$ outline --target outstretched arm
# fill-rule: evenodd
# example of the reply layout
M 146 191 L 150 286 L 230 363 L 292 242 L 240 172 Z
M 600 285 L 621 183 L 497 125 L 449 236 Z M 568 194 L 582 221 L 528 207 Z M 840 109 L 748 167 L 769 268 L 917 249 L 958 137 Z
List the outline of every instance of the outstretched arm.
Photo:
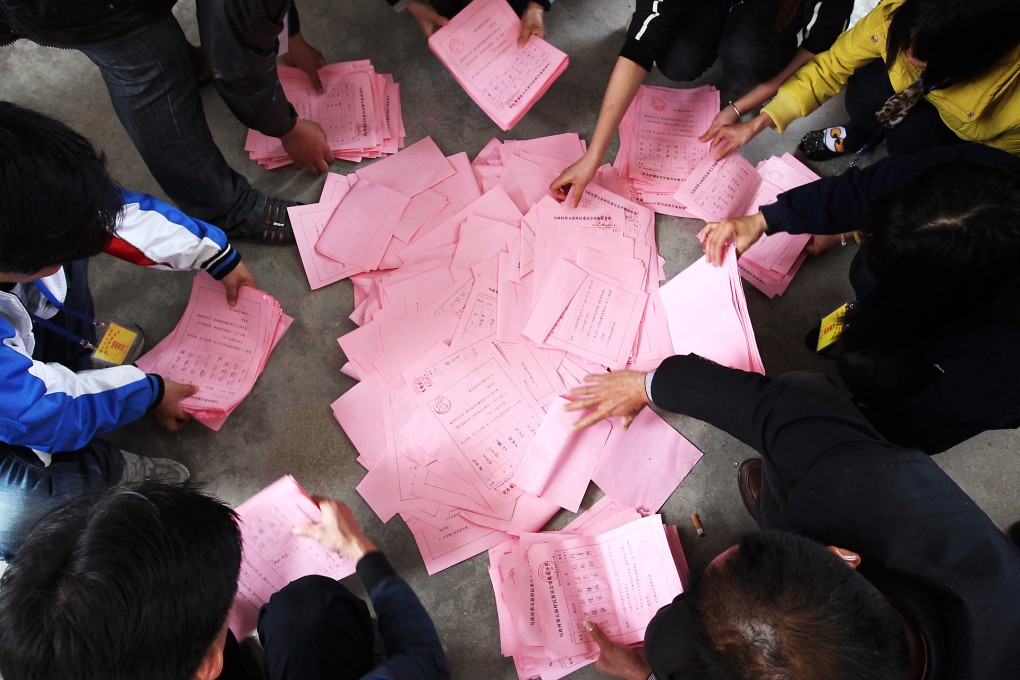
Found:
M 572 206 L 576 207 L 579 202 L 585 188 L 594 176 L 602 162 L 613 138 L 617 132 L 621 121 L 648 72 L 645 68 L 625 57 L 619 57 L 608 84 L 592 139 L 584 156 L 566 169 L 551 183 L 550 189 L 556 199 L 563 202 L 573 186 Z

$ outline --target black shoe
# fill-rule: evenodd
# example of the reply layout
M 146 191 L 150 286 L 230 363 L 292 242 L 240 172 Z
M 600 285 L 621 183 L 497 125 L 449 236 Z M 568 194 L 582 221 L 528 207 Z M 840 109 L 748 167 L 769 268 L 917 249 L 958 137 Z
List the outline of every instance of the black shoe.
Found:
M 287 208 L 302 204 L 297 202 L 266 196 L 262 207 L 250 221 L 246 228 L 241 231 L 235 237 L 258 242 L 277 245 L 291 245 L 296 242 Z
M 743 502 L 751 517 L 756 519 L 756 506 L 761 493 L 762 479 L 762 458 L 752 458 L 744 461 L 738 468 L 738 488 Z
M 851 151 L 852 147 L 845 126 L 837 126 L 813 131 L 804 135 L 798 147 L 806 159 L 814 161 L 824 161 L 832 159 Z M 834 149 L 830 148 L 829 139 Z

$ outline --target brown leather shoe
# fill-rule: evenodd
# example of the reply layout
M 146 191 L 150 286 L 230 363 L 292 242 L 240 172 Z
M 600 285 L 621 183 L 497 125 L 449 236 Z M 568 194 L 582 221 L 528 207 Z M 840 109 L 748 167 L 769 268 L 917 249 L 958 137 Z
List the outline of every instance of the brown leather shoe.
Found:
M 738 488 L 745 507 L 752 517 L 756 519 L 756 505 L 761 492 L 762 478 L 762 461 L 759 457 L 743 461 L 738 469 Z

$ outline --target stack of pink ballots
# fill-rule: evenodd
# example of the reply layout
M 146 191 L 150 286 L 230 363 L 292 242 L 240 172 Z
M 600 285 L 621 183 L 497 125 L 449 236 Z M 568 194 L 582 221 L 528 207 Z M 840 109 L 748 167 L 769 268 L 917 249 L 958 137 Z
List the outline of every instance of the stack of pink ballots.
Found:
M 708 158 L 701 163 L 677 190 L 674 198 L 685 203 L 694 215 L 707 221 L 714 222 L 727 218 L 754 214 L 764 205 L 775 202 L 780 193 L 818 179 L 817 175 L 789 154 L 764 160 L 755 168 L 739 154 L 732 154 L 718 161 Z M 740 261 L 740 272 L 745 279 L 771 298 L 784 292 L 806 257 L 804 249 L 811 235 L 778 233 L 763 237 L 744 253 Z
M 663 262 L 654 243 L 654 212 L 592 182 L 575 209 L 556 203 L 548 194 L 548 183 L 585 148 L 575 133 L 537 139 L 491 143 L 470 163 L 464 153 L 445 157 L 428 138 L 347 177 L 330 176 L 319 203 L 289 209 L 312 287 L 349 276 L 355 289 L 353 319 L 360 327 L 337 340 L 348 361 L 341 371 L 360 381 L 331 406 L 368 472 L 357 489 L 384 522 L 399 513 L 414 535 L 429 574 L 444 569 L 518 535 L 539 530 L 560 507 L 576 513 L 592 480 L 621 507 L 657 512 L 700 458 L 700 452 L 650 409 L 644 410 L 625 433 L 617 420 L 575 433 L 572 426 L 579 416 L 564 411 L 564 392 L 582 383 L 586 375 L 626 368 L 649 370 L 675 351 L 668 304 L 660 295 Z M 710 359 L 729 360 L 713 347 L 743 346 L 746 356 L 754 344 L 734 260 L 711 277 L 690 283 L 718 304 L 716 324 L 688 325 L 682 330 Z
M 347 558 L 326 549 L 312 539 L 295 536 L 292 531 L 295 526 L 320 522 L 322 516 L 318 506 L 291 476 L 284 476 L 236 508 L 244 548 L 238 582 L 238 589 L 230 615 L 230 629 L 239 640 L 254 632 L 260 607 L 275 593 L 292 581 L 307 575 L 318 574 L 339 580 L 355 573 L 355 564 Z
M 405 134 L 400 105 L 399 87 L 388 74 L 377 74 L 368 59 L 327 65 L 318 70 L 324 93 L 316 93 L 307 74 L 296 67 L 278 66 L 279 78 L 287 97 L 300 118 L 317 122 L 322 126 L 331 149 L 337 158 L 355 162 L 394 153 L 402 147 Z M 270 169 L 292 163 L 279 139 L 250 129 L 244 146 L 251 159 Z
M 635 510 L 623 510 L 606 496 L 562 531 L 522 534 L 489 550 L 489 574 L 493 585 L 499 622 L 502 654 L 513 657 L 519 679 L 556 680 L 596 660 L 599 650 L 581 624 L 585 621 L 595 622 L 614 642 L 627 645 L 643 642 L 646 627 L 658 609 L 682 592 L 687 569 L 675 526 L 664 526 L 660 515 L 643 516 Z
M 693 217 L 692 213 L 673 196 L 679 186 L 709 154 L 709 144 L 699 142 L 698 138 L 706 131 L 719 110 L 720 98 L 718 90 L 711 86 L 688 89 L 667 88 L 641 85 L 619 126 L 620 146 L 613 167 L 618 178 L 628 190 L 628 195 L 659 213 L 682 217 Z
M 231 413 L 252 390 L 257 379 L 264 369 L 271 353 L 293 320 L 282 311 L 278 302 L 265 292 L 248 287 L 240 288 L 236 307 L 228 306 L 224 285 L 201 272 L 195 279 L 189 302 L 181 319 L 171 333 L 135 363 L 143 370 L 176 382 L 195 385 L 199 390 L 196 394 L 181 401 L 182 408 L 200 422 L 217 432 Z
M 520 48 L 517 44 L 522 24 L 505 0 L 474 0 L 444 27 L 434 33 L 428 40 L 430 48 L 471 98 L 503 130 L 510 130 L 532 107 L 566 68 L 569 62 L 567 55 L 534 35 Z

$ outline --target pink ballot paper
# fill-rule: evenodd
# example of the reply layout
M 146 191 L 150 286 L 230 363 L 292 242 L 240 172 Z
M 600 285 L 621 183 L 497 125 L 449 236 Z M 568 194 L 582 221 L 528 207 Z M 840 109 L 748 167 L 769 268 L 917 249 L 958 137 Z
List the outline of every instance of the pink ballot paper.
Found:
M 474 0 L 444 27 L 434 33 L 428 40 L 430 48 L 474 101 L 504 130 L 510 130 L 537 101 L 569 64 L 568 56 L 539 37 L 532 36 L 523 47 L 516 46 L 522 25 L 505 0 Z
M 324 548 L 312 539 L 294 536 L 293 529 L 297 525 L 320 522 L 322 513 L 292 476 L 284 476 L 237 507 L 243 546 L 243 554 L 236 595 L 229 617 L 229 628 L 240 641 L 255 631 L 259 608 L 268 601 L 272 595 L 297 578 L 314 574 L 340 579 L 355 573 L 355 564 L 350 560 Z
M 248 394 L 267 363 L 269 356 L 293 319 L 283 313 L 277 301 L 266 293 L 250 287 L 240 287 L 236 307 L 229 307 L 223 285 L 204 272 L 196 276 L 187 308 L 174 331 L 136 362 L 143 371 L 160 375 L 166 379 L 199 387 L 196 394 L 181 401 L 183 409 L 214 430 L 218 430 L 226 418 Z

